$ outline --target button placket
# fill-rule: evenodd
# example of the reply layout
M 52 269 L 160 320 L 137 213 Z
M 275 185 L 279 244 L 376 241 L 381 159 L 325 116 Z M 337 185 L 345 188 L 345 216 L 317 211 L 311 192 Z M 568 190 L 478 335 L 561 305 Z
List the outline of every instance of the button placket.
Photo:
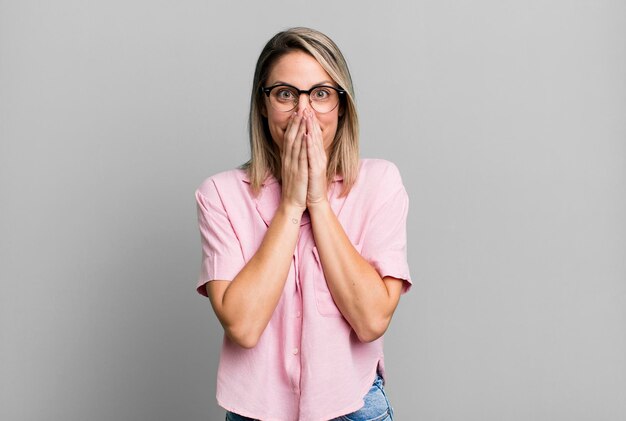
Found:
M 302 230 L 299 235 L 293 256 L 296 294 L 295 294 L 293 306 L 291 309 L 293 315 L 289 319 L 292 323 L 293 341 L 290 349 L 286 350 L 288 357 L 291 361 L 290 365 L 292 368 L 291 382 L 293 393 L 300 393 L 300 377 L 301 373 L 300 348 L 302 325 L 301 311 L 302 305 L 302 295 L 300 275 L 300 245 L 302 241 Z

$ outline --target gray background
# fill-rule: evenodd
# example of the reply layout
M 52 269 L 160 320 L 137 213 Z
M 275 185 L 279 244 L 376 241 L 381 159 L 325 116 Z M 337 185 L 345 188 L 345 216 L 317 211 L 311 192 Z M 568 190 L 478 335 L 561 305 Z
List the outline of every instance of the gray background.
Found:
M 386 338 L 388 391 L 399 420 L 626 420 L 626 4 L 622 1 L 486 1 L 326 2 L 282 1 L 211 3 L 204 1 L 63 1 L 0 1 L 0 420 L 222 420 L 223 412 L 215 403 L 215 377 L 222 333 L 208 302 L 194 291 L 201 257 L 193 191 L 207 175 L 240 165 L 248 156 L 246 121 L 253 67 L 264 42 L 277 31 L 295 25 L 311 26 L 329 34 L 345 52 L 353 73 L 362 123 L 362 156 L 386 158 L 398 164 L 411 199 L 409 222 L 409 261 L 416 286 L 402 300 Z

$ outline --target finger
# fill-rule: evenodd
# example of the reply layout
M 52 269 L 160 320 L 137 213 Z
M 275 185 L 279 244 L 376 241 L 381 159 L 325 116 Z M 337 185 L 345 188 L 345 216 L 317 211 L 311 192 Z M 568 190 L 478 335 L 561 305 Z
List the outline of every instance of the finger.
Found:
M 320 124 L 319 125 L 319 121 L 316 116 L 313 116 L 312 120 L 311 124 L 312 122 L 313 129 L 320 141 L 323 141 L 323 137 Z
M 310 133 L 305 134 L 306 142 L 307 162 L 309 170 L 310 169 L 314 166 L 317 161 L 316 153 L 315 148 L 314 141 L 312 140 L 312 136 Z
M 308 132 L 312 135 L 311 138 L 312 142 L 311 142 L 314 149 L 317 154 L 323 154 L 323 138 L 320 126 L 316 116 L 312 114 L 310 119 Z
M 307 128 L 307 132 L 308 134 L 312 134 L 313 132 L 313 123 L 314 117 L 311 112 L 307 111 L 307 115 L 308 117 L 306 122 Z
M 285 129 L 285 133 L 287 133 L 292 125 L 295 117 L 298 114 L 295 112 L 293 112 L 289 117 L 286 128 Z
M 296 162 L 299 158 L 303 144 L 302 140 L 304 135 L 306 131 L 306 117 L 302 117 L 294 140 L 293 147 L 291 154 L 293 161 Z
M 292 116 L 290 124 L 288 126 L 285 131 L 285 138 L 290 140 L 293 141 L 297 132 L 298 132 L 299 126 L 303 117 L 304 116 L 298 113 L 294 113 Z
M 284 132 L 284 138 L 285 142 L 289 141 L 293 141 L 294 137 L 297 132 L 300 122 L 302 116 L 301 116 L 296 113 L 293 113 Z
M 308 153 L 309 145 L 309 135 L 305 133 L 303 136 L 303 144 L 301 148 L 299 159 L 299 167 L 302 171 L 306 171 L 308 170 L 309 162 L 309 157 Z
M 289 120 L 283 136 L 283 159 L 291 159 L 292 155 L 294 135 L 294 130 L 297 130 L 299 123 L 299 116 L 294 112 Z

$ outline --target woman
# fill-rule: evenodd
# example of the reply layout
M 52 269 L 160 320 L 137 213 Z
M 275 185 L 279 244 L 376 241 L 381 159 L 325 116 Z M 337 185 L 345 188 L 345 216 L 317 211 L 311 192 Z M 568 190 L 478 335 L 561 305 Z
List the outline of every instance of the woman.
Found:
M 227 411 L 226 420 L 301 421 L 353 420 L 393 420 L 393 413 L 384 391 L 383 336 L 401 295 L 412 285 L 406 258 L 406 222 L 408 198 L 396 165 L 384 160 L 362 159 L 358 157 L 358 126 L 352 83 L 346 62 L 336 45 L 325 34 L 306 28 L 293 28 L 275 35 L 261 52 L 254 75 L 250 115 L 251 159 L 240 168 L 216 174 L 203 182 L 196 192 L 203 256 L 197 292 L 208 297 L 225 332 L 217 378 L 217 401 Z

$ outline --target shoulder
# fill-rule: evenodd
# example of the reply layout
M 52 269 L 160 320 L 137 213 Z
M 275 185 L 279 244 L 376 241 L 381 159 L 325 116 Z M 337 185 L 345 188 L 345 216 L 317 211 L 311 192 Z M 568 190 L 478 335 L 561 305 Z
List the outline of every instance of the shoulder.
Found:
M 232 191 L 238 187 L 241 188 L 241 187 L 247 179 L 245 170 L 237 168 L 217 173 L 207 178 L 198 186 L 197 191 L 207 197 L 219 191 Z
M 381 204 L 386 204 L 390 201 L 408 201 L 408 195 L 398 168 L 393 162 L 383 159 L 362 159 L 358 178 L 359 194 L 366 197 L 366 201 L 364 206 L 370 206 L 377 207 Z
M 366 182 L 374 182 L 381 185 L 387 185 L 402 184 L 402 180 L 400 172 L 397 166 L 392 162 L 384 159 L 372 158 L 362 158 L 360 161 L 359 178 Z

